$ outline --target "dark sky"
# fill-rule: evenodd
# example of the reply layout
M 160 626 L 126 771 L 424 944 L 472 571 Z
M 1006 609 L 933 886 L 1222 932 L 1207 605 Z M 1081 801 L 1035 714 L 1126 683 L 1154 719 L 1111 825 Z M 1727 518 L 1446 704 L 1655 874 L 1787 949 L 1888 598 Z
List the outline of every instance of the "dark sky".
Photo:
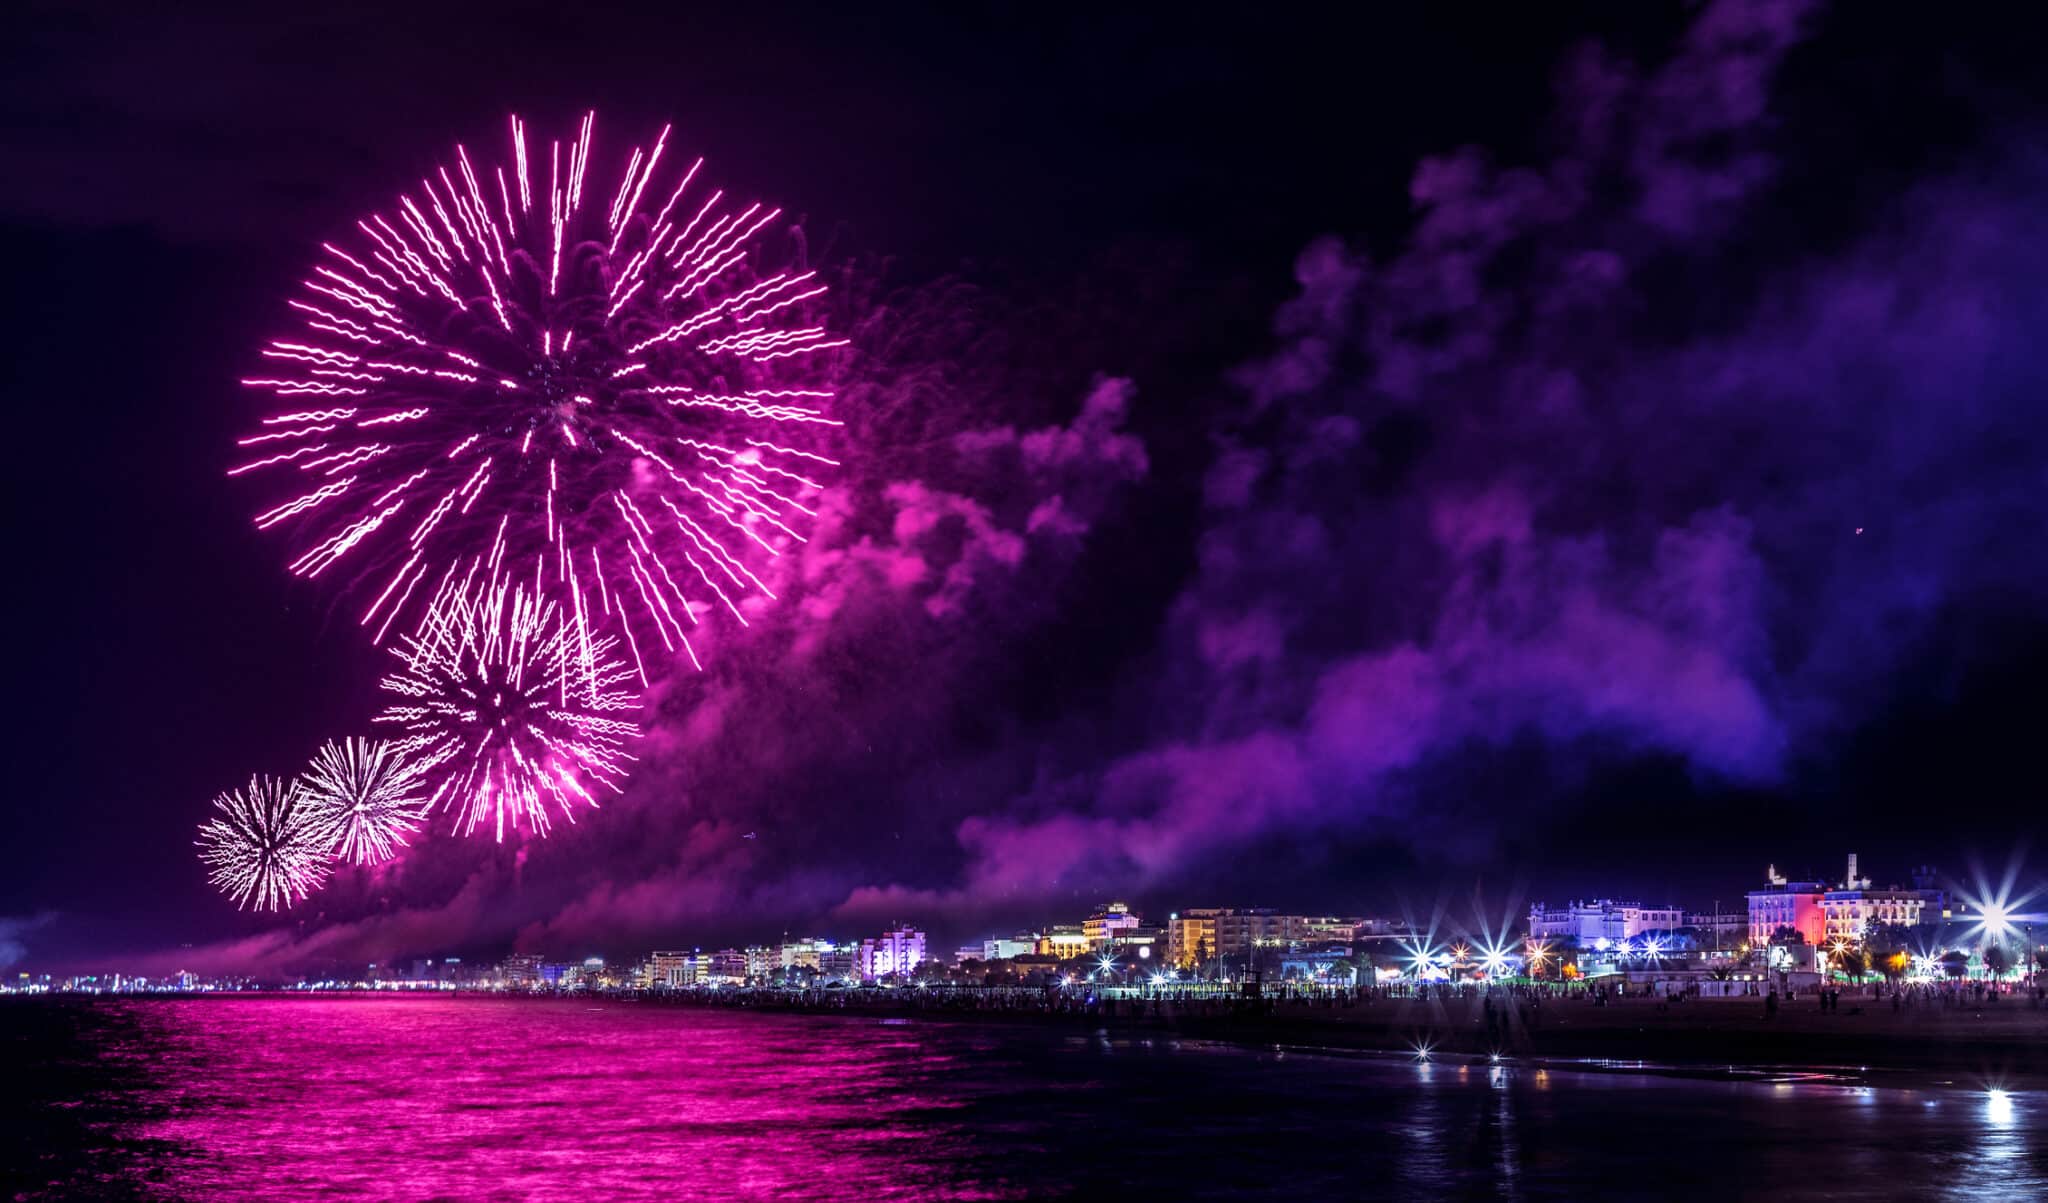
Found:
M 1852 847 L 1875 877 L 2002 862 L 2037 827 L 2048 560 L 2048 420 L 2042 418 L 2048 215 L 2040 46 L 1996 17 L 1773 4 L 1637 4 L 1066 16 L 1038 7 L 906 10 L 527 6 L 213 10 L 30 4 L 0 47 L 0 225 L 11 424 L 9 626 L 23 642 L 8 728 L 17 754 L 0 882 L 0 953 L 41 964 L 196 945 L 220 964 L 572 945 L 625 952 L 658 935 L 706 943 L 909 917 L 950 938 L 1064 918 L 1111 894 L 1151 907 L 1263 903 L 1359 913 L 1457 898 L 1625 893 L 1699 904 L 1748 889 L 1767 862 L 1831 873 Z M 209 890 L 189 843 L 210 795 L 254 771 L 292 772 L 322 738 L 358 730 L 373 703 L 377 660 L 248 523 L 256 499 L 221 474 L 255 402 L 236 386 L 313 248 L 448 150 L 494 143 L 506 112 L 562 124 L 590 106 L 622 143 L 667 121 L 721 176 L 799 213 L 815 247 L 868 285 L 863 368 L 879 411 L 827 581 L 833 616 L 806 627 L 802 605 L 657 701 L 649 759 L 622 803 L 531 849 L 439 838 L 387 873 L 344 877 L 283 925 L 236 913 Z M 894 523 L 909 511 L 949 515 L 920 539 Z M 1069 520 L 1049 535 L 1027 521 L 1050 498 Z

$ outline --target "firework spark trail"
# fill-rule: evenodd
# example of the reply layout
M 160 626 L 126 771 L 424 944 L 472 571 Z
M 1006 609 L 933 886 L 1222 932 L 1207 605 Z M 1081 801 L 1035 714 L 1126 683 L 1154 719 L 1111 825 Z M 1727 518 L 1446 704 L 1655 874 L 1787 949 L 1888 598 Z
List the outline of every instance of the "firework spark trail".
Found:
M 389 649 L 397 664 L 381 685 L 396 698 L 373 720 L 395 728 L 404 753 L 430 775 L 430 805 L 453 812 L 456 829 L 466 836 L 488 823 L 500 842 L 509 828 L 546 836 L 555 810 L 573 823 L 578 804 L 596 807 L 601 790 L 617 793 L 632 758 L 624 748 L 640 731 L 628 718 L 639 706 L 633 671 L 615 655 L 616 639 L 591 633 L 589 624 L 564 614 L 532 585 L 504 574 L 496 554 L 447 575 L 428 603 L 416 632 L 400 637 Z
M 320 838 L 314 809 L 300 781 L 254 776 L 246 787 L 219 795 L 214 802 L 216 813 L 199 827 L 200 859 L 211 869 L 209 880 L 237 903 L 238 909 L 252 905 L 259 910 L 282 910 L 296 904 L 324 883 L 328 871 L 326 846 Z
M 305 329 L 264 346 L 265 370 L 242 382 L 283 399 L 282 411 L 261 419 L 229 473 L 289 480 L 255 520 L 264 530 L 289 524 L 301 542 L 291 572 L 317 578 L 346 560 L 364 587 L 360 623 L 380 645 L 392 629 L 405 630 L 437 580 L 493 538 L 495 556 L 543 568 L 540 587 L 587 644 L 602 626 L 625 638 L 642 685 L 660 668 L 639 651 L 660 646 L 698 663 L 690 632 L 714 610 L 744 621 L 749 599 L 771 600 L 768 565 L 805 536 L 830 460 L 813 443 L 828 417 L 830 352 L 847 344 L 810 316 L 825 290 L 813 270 L 757 268 L 759 240 L 781 220 L 780 210 L 738 202 L 697 182 L 702 160 L 679 165 L 663 129 L 650 148 L 634 148 L 611 187 L 590 187 L 594 117 L 585 115 L 574 138 L 529 146 L 526 124 L 513 117 L 508 165 L 483 164 L 458 145 L 454 165 L 431 172 L 389 210 L 358 221 L 355 245 L 328 244 L 291 305 Z
M 424 821 L 428 811 L 426 765 L 405 756 L 403 749 L 393 742 L 352 738 L 323 744 L 302 779 L 314 811 L 318 842 L 336 859 L 365 867 L 390 860 Z

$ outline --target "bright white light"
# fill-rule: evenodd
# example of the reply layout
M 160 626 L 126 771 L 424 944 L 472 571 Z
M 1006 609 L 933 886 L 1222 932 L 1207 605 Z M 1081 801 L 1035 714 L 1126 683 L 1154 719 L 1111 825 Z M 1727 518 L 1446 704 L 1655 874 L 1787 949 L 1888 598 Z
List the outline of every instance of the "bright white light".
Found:
M 2008 1091 L 2001 1089 L 1992 1089 L 1987 1092 L 1986 1107 L 1986 1118 L 1989 1123 L 2000 1127 L 2009 1126 L 2014 1120 L 2014 1110 L 2012 1098 Z

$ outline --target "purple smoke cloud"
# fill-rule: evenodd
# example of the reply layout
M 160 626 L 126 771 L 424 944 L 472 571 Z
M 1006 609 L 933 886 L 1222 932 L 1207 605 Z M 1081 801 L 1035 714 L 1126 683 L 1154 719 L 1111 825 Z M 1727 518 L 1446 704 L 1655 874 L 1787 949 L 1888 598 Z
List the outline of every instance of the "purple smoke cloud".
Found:
M 1500 167 L 1472 149 L 1425 161 L 1414 174 L 1415 233 L 1385 261 L 1326 240 L 1300 257 L 1300 295 L 1280 313 L 1276 351 L 1238 374 L 1248 402 L 1208 474 L 1198 570 L 1171 610 L 1142 745 L 956 828 L 964 866 L 949 883 L 856 888 L 841 913 L 993 913 L 1038 899 L 1187 886 L 1220 860 L 1261 842 L 1386 838 L 1483 860 L 1509 813 L 1540 815 L 1571 783 L 1530 781 L 1518 806 L 1476 815 L 1447 803 L 1445 770 L 1532 740 L 1590 764 L 1675 756 L 1698 778 L 1738 786 L 1781 782 L 1796 760 L 1867 716 L 1868 700 L 1938 611 L 1995 588 L 2041 599 L 2043 444 L 2024 384 L 1995 378 L 2001 347 L 2025 346 L 2038 311 L 2039 221 L 2019 186 L 2004 194 L 1974 179 L 1914 190 L 1842 255 L 1794 257 L 1745 279 L 1715 262 L 1741 253 L 1778 177 L 1769 100 L 1774 75 L 1809 18 L 1801 4 L 1723 3 L 1705 10 L 1670 63 L 1647 74 L 1589 52 L 1562 72 L 1554 159 L 1534 167 Z

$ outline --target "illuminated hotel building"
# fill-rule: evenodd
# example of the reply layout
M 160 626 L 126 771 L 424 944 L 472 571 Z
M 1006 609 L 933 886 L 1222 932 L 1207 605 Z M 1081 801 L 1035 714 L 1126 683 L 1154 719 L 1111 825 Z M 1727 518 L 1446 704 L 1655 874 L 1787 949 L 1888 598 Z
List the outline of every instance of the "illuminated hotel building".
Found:
M 1113 942 L 1121 931 L 1139 927 L 1142 921 L 1124 902 L 1109 902 L 1083 922 L 1082 931 L 1091 950 L 1099 951 L 1107 944 Z
M 678 987 L 692 983 L 695 977 L 690 954 L 678 951 L 655 951 L 649 957 L 650 983 L 670 987 Z
M 1610 941 L 1632 939 L 1646 933 L 1675 931 L 1685 925 L 1685 913 L 1679 907 L 1646 907 L 1638 902 L 1594 899 L 1589 901 L 1574 901 L 1563 907 L 1553 908 L 1543 904 L 1531 905 L 1528 921 L 1529 936 L 1537 939 L 1558 940 L 1576 939 L 1583 945 L 1591 946 L 1602 940 Z
M 1171 963 L 1182 969 L 1193 965 L 1202 957 L 1244 957 L 1257 947 L 1282 948 L 1334 943 L 1349 943 L 1364 929 L 1377 929 L 1387 925 L 1358 918 L 1283 914 L 1271 908 L 1195 908 L 1172 913 L 1166 927 L 1166 956 Z
M 1789 881 L 1770 866 L 1767 889 L 1749 893 L 1749 937 L 1752 944 L 1765 945 L 1779 927 L 1790 927 L 1800 932 L 1808 944 L 1819 946 L 1839 940 L 1865 940 L 1872 927 L 1896 925 L 1909 927 L 1938 924 L 1951 914 L 1946 893 L 1935 885 L 1935 871 L 1924 867 L 1915 871 L 1913 888 L 1874 888 L 1870 879 L 1859 875 L 1857 854 L 1848 854 L 1844 880 L 1833 889 L 1819 881 Z
M 1037 954 L 1052 956 L 1062 961 L 1082 956 L 1091 951 L 1091 943 L 1082 925 L 1055 925 L 1037 940 Z
M 1829 944 L 1838 939 L 1861 941 L 1876 926 L 1920 926 L 1926 913 L 1927 899 L 1917 890 L 1859 888 L 1829 891 L 1821 900 L 1825 939 Z
M 808 970 L 820 973 L 822 956 L 834 950 L 833 941 L 814 938 L 804 938 L 794 941 L 786 940 L 778 947 L 778 967 L 786 973 L 792 970 Z
M 1183 969 L 1195 966 L 1199 961 L 1216 957 L 1216 917 L 1222 913 L 1221 909 L 1207 908 L 1172 913 L 1167 924 L 1167 957 L 1171 964 Z
M 1008 960 L 1018 956 L 1035 954 L 1037 950 L 1037 937 L 1029 933 L 1020 933 L 1012 938 L 989 938 L 982 943 L 981 958 L 986 961 Z
M 860 950 L 849 947 L 827 947 L 818 952 L 817 972 L 820 979 L 827 981 L 856 981 Z
M 926 959 L 926 934 L 907 927 L 900 927 L 883 933 L 879 938 L 862 940 L 857 958 L 857 970 L 862 980 L 875 980 L 893 975 L 907 975 Z
M 1874 927 L 1898 925 L 1908 927 L 1941 923 L 1950 914 L 1945 892 L 1935 886 L 1934 870 L 1924 867 L 1915 871 L 1913 888 L 1873 888 L 1870 879 L 1857 876 L 1857 854 L 1850 853 L 1847 862 L 1847 873 L 1841 888 L 1828 891 L 1821 900 L 1826 940 L 1863 941 Z
M 1747 893 L 1750 943 L 1760 948 L 1769 944 L 1775 931 L 1786 926 L 1800 933 L 1807 944 L 1817 946 L 1825 942 L 1826 924 L 1821 902 L 1826 893 L 1824 884 L 1817 881 L 1792 881 L 1779 874 L 1773 865 L 1767 868 L 1767 888 Z

